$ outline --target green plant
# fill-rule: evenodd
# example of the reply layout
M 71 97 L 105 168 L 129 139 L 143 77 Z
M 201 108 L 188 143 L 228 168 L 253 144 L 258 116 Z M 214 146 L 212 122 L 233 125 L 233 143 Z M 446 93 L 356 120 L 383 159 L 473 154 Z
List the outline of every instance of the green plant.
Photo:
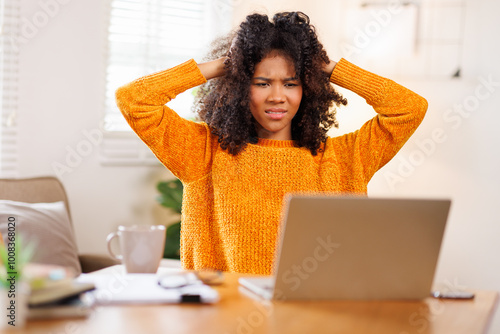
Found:
M 157 197 L 157 201 L 163 206 L 172 210 L 177 213 L 181 214 L 183 190 L 183 186 L 180 180 L 176 179 L 171 181 L 162 181 L 157 184 L 157 189 L 161 195 Z M 164 251 L 164 258 L 180 259 L 180 234 L 181 222 L 179 221 L 170 225 L 167 229 L 166 234 L 166 241 Z
M 22 277 L 24 267 L 31 259 L 34 253 L 35 248 L 33 243 L 24 243 L 20 236 L 16 237 L 8 236 L 4 245 L 0 240 L 0 286 L 7 288 L 16 282 L 19 282 Z

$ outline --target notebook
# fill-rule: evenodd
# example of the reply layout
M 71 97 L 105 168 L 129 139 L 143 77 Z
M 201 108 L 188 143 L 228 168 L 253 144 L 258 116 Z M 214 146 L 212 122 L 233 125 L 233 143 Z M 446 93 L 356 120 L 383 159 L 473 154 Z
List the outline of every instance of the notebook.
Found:
M 96 285 L 96 290 L 89 293 L 91 298 L 96 305 L 125 304 L 160 304 L 183 303 L 206 303 L 210 304 L 218 302 L 220 298 L 218 292 L 211 287 L 200 282 L 186 285 L 178 288 L 166 289 L 159 285 L 159 279 L 162 275 L 152 274 L 127 274 L 114 272 L 99 274 L 100 273 L 81 274 L 78 278 L 78 282 L 90 282 Z
M 451 201 L 447 199 L 400 199 L 315 195 L 288 195 L 284 201 L 281 229 L 279 235 L 273 276 L 261 277 L 244 277 L 239 279 L 239 284 L 267 299 L 284 300 L 314 300 L 329 299 L 352 300 L 422 299 L 429 296 L 431 290 Z

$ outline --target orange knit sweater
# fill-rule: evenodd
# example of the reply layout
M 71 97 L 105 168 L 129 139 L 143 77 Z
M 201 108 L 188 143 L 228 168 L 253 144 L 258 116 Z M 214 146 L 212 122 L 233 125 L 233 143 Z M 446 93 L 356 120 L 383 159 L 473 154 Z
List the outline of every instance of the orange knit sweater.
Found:
M 373 74 L 341 59 L 337 64 L 331 76 L 331 82 L 354 92 L 366 99 L 378 114 L 353 133 L 327 139 L 322 151 L 313 157 L 308 149 L 295 147 L 294 142 L 260 139 L 257 144 L 250 144 L 235 157 L 221 149 L 206 123 L 184 120 L 165 104 L 181 92 L 206 82 L 193 59 L 173 68 L 138 79 L 118 89 L 116 93 L 118 106 L 132 128 L 169 170 L 184 183 L 181 232 L 181 261 L 186 269 L 212 268 L 225 271 L 264 274 L 271 274 L 283 198 L 286 193 L 309 192 L 350 193 L 367 194 L 367 184 L 374 173 L 389 161 L 410 137 L 422 120 L 428 106 L 425 99 L 392 81 Z

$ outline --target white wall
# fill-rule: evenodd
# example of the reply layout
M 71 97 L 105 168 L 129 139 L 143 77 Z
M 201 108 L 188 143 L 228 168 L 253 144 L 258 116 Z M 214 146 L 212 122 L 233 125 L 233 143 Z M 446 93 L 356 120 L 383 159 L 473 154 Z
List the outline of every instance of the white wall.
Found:
M 20 105 L 18 121 L 19 133 L 20 177 L 26 177 L 57 174 L 52 164 L 57 163 L 68 166 L 67 159 L 73 159 L 72 172 L 63 172 L 61 179 L 68 193 L 79 248 L 83 252 L 106 252 L 105 237 L 120 224 L 133 224 L 163 223 L 169 220 L 167 211 L 155 203 L 155 185 L 158 180 L 172 177 L 170 173 L 161 167 L 102 167 L 99 161 L 99 149 L 96 145 L 80 146 L 90 142 L 83 133 L 98 129 L 103 114 L 104 60 L 104 0 L 79 0 L 65 1 L 41 0 L 37 1 L 23 1 L 21 11 L 23 34 L 30 38 L 21 45 L 20 73 Z M 80 161 L 76 160 L 70 153 L 81 148 L 90 153 Z
M 500 206 L 498 202 L 500 159 L 497 146 L 500 141 L 500 131 L 496 130 L 499 123 L 500 87 L 495 86 L 489 96 L 481 99 L 479 105 L 466 117 L 458 117 L 452 123 L 443 118 L 449 109 L 472 98 L 481 84 L 479 77 L 500 83 L 500 47 L 497 34 L 500 28 L 496 15 L 500 10 L 500 1 L 472 0 L 467 3 L 462 79 L 454 81 L 402 81 L 405 85 L 427 98 L 430 103 L 427 118 L 399 155 L 373 178 L 369 188 L 371 196 L 393 196 L 448 197 L 454 199 L 436 280 L 447 281 L 471 288 L 500 290 L 500 244 L 497 240 L 500 233 Z M 75 149 L 85 138 L 82 132 L 98 128 L 103 108 L 103 0 L 68 0 L 53 11 L 53 15 L 21 48 L 20 108 L 18 122 L 19 127 L 20 173 L 22 177 L 53 174 L 52 162 L 65 162 L 69 148 Z M 98 147 L 94 148 L 71 173 L 63 175 L 62 180 L 68 191 L 79 246 L 82 252 L 105 252 L 105 236 L 120 224 L 143 223 L 161 223 L 170 219 L 166 211 L 155 203 L 155 182 L 172 176 L 163 167 L 104 167 L 99 164 Z M 338 1 L 325 0 L 309 1 L 235 1 L 235 25 L 251 11 L 267 11 L 270 15 L 279 10 L 302 10 L 309 15 L 332 59 L 339 58 L 335 22 L 339 19 Z M 341 127 L 339 133 L 358 127 L 371 115 L 362 102 L 350 96 L 350 107 L 339 112 Z M 402 174 L 405 162 L 423 152 L 422 143 L 429 140 L 436 129 L 441 129 L 443 141 L 427 149 L 420 164 Z M 22 1 L 22 18 L 32 22 L 46 1 Z M 401 181 L 391 185 L 386 179 L 390 173 L 403 176 Z M 496 316 L 491 333 L 500 332 L 500 316 Z

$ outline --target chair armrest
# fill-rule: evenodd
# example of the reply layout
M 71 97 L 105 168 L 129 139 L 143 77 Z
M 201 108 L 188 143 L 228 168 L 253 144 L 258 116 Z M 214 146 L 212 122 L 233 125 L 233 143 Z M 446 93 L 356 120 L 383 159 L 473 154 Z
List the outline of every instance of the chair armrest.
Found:
M 114 259 L 107 255 L 97 254 L 79 254 L 79 258 L 82 269 L 82 273 L 87 273 L 102 269 L 113 265 L 120 264 L 120 262 Z

